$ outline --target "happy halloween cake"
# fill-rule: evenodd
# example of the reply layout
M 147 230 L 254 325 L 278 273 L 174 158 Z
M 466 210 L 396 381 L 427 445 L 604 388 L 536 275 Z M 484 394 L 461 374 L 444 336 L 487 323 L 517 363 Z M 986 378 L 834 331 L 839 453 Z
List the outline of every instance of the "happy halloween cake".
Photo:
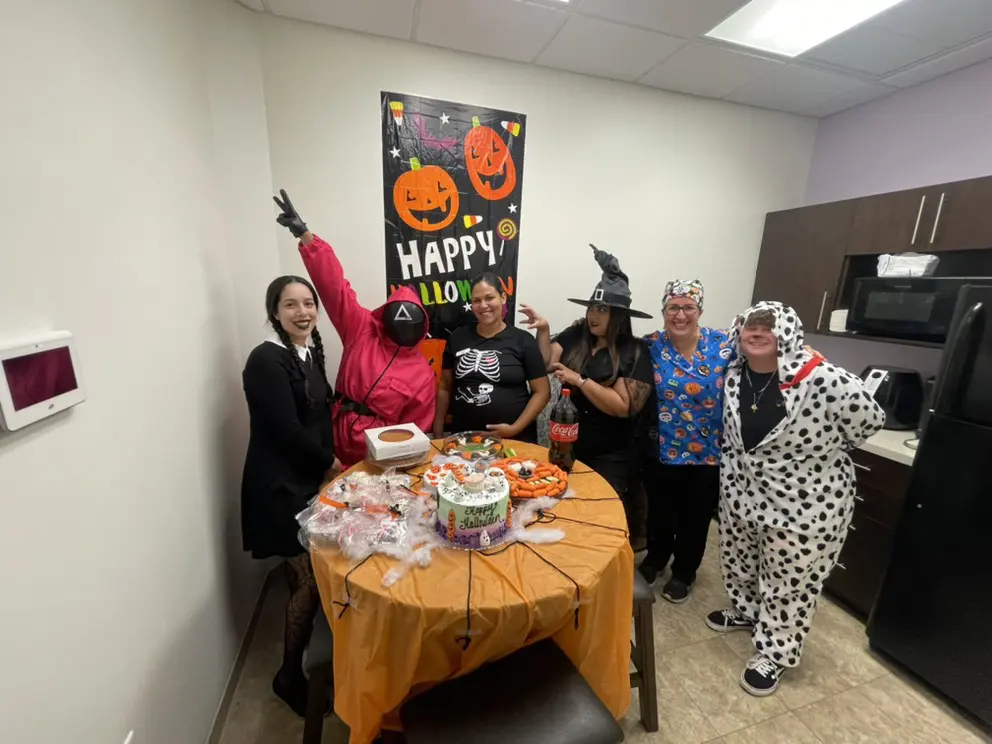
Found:
M 484 472 L 473 472 L 459 480 L 453 475 L 449 475 L 437 484 L 438 515 L 436 528 L 439 535 L 454 546 L 469 549 L 485 548 L 492 544 L 502 541 L 512 524 L 512 510 L 509 484 L 503 470 L 492 468 Z

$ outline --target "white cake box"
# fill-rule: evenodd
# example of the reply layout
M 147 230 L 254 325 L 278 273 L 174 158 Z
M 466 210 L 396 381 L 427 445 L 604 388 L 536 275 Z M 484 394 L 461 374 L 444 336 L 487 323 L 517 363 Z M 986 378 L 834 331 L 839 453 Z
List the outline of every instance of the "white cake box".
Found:
M 431 441 L 415 424 L 410 423 L 396 425 L 366 430 L 365 435 L 368 459 L 378 463 L 388 463 L 394 461 L 423 458 L 431 448 Z

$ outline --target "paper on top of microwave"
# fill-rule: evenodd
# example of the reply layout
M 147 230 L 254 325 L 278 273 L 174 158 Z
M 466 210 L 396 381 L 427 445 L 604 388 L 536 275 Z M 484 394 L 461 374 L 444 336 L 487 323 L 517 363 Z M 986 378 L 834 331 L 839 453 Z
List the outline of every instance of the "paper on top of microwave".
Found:
M 878 257 L 877 268 L 877 276 L 882 277 L 921 277 L 933 275 L 939 263 L 939 257 L 931 254 L 921 254 L 909 252 L 901 254 L 883 254 Z

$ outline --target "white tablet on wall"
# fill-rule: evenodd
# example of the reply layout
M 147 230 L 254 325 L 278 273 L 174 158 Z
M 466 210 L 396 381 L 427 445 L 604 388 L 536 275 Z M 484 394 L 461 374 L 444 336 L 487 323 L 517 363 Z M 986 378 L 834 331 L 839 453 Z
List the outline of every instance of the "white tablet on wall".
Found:
M 80 403 L 86 399 L 80 372 L 80 366 L 73 336 L 70 332 L 59 331 L 38 334 L 31 337 L 0 341 L 0 427 L 10 431 L 15 431 Z

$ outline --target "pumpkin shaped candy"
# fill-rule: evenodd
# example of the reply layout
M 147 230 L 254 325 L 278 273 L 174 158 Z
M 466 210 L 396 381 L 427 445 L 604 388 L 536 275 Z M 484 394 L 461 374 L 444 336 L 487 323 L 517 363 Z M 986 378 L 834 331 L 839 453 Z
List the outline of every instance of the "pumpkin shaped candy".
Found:
M 474 188 L 481 197 L 491 201 L 503 199 L 512 193 L 517 183 L 516 168 L 511 154 L 501 136 L 490 127 L 482 126 L 478 117 L 473 117 L 473 127 L 467 134 L 464 141 L 465 162 L 467 171 Z
M 434 165 L 422 166 L 417 158 L 410 158 L 411 170 L 400 175 L 395 182 L 393 192 L 394 205 L 400 219 L 406 224 L 414 229 L 429 232 L 439 231 L 450 225 L 457 218 L 460 202 L 459 195 L 454 179 L 443 169 Z

